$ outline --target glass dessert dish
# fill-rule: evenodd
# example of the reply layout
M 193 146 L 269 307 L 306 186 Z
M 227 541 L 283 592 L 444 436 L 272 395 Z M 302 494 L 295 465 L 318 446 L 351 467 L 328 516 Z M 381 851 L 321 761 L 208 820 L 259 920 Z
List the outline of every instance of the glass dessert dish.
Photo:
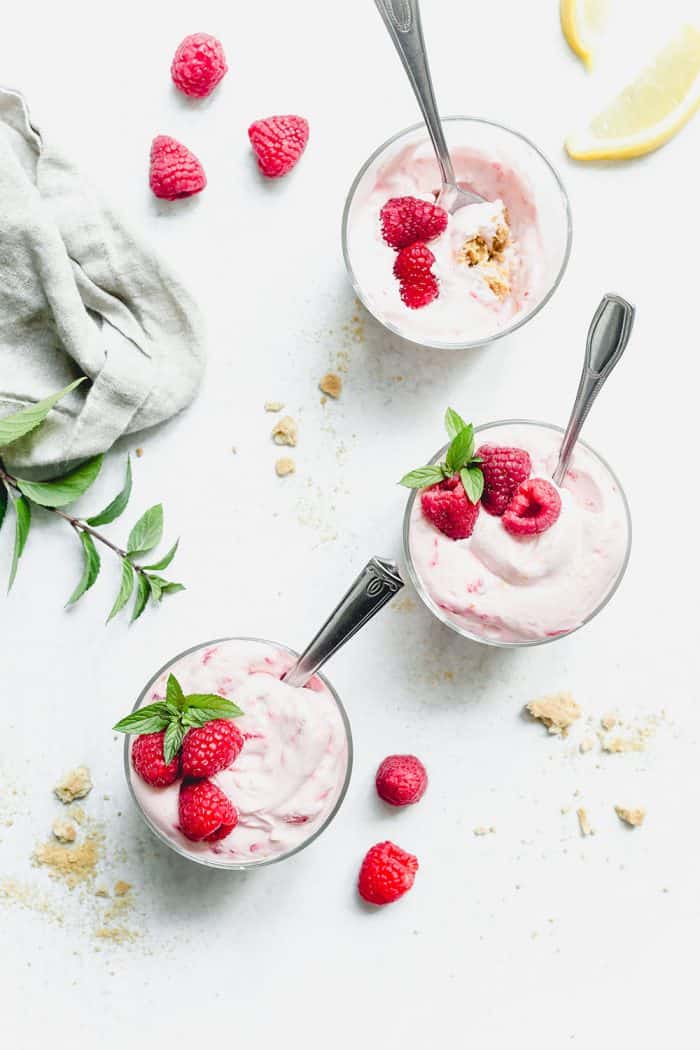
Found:
M 148 785 L 134 770 L 130 754 L 138 736 L 126 736 L 124 752 L 125 772 L 131 795 L 147 826 L 160 841 L 183 857 L 209 867 L 243 870 L 269 865 L 294 855 L 314 841 L 332 822 L 344 799 L 351 775 L 353 752 L 351 731 L 347 715 L 335 690 L 320 672 L 301 690 L 280 681 L 299 655 L 287 647 L 261 638 L 222 638 L 192 647 L 173 658 L 150 679 L 137 700 L 133 710 L 165 699 L 168 676 L 174 673 L 185 693 L 230 696 L 244 711 L 234 722 L 243 737 L 243 747 L 233 764 L 210 778 L 236 807 L 239 822 L 219 841 L 189 841 L 178 827 L 178 802 L 181 779 L 162 787 Z
M 407 307 L 392 271 L 397 254 L 383 239 L 379 212 L 390 198 L 412 196 L 431 202 L 442 181 L 424 123 L 416 124 L 394 135 L 371 155 L 354 179 L 346 201 L 342 223 L 342 245 L 346 267 L 357 296 L 372 315 L 391 332 L 420 345 L 442 349 L 472 349 L 515 331 L 538 313 L 553 294 L 562 279 L 570 255 L 572 232 L 569 202 L 561 179 L 544 155 L 524 136 L 496 123 L 469 117 L 450 117 L 442 122 L 459 183 L 498 205 L 478 204 L 466 207 L 449 216 L 446 230 L 426 244 L 435 257 L 432 271 L 438 282 L 438 297 L 418 310 Z M 501 240 L 505 218 L 508 241 Z
M 403 541 L 407 570 L 421 600 L 440 621 L 465 638 L 491 646 L 514 647 L 541 645 L 571 634 L 594 618 L 615 594 L 627 567 L 631 546 L 631 520 L 627 500 L 618 479 L 603 458 L 581 440 L 576 445 L 559 493 L 562 508 L 553 525 L 538 535 L 513 535 L 503 526 L 503 519 L 481 508 L 470 537 L 453 541 L 423 515 L 420 488 L 411 491 L 404 516 Z M 564 428 L 529 420 L 506 420 L 475 427 L 476 455 L 480 446 L 489 445 L 526 450 L 532 462 L 531 478 L 551 479 L 557 463 Z M 447 445 L 429 461 L 435 464 L 446 457 Z

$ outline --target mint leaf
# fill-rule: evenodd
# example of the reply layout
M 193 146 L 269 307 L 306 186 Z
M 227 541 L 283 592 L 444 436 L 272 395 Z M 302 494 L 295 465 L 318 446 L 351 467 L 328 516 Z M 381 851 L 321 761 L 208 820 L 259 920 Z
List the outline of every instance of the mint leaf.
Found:
M 176 593 L 185 590 L 185 586 L 177 582 L 169 582 L 161 583 L 161 595 Z
M 156 604 L 161 601 L 162 597 L 161 577 L 154 575 L 148 575 L 149 583 L 152 601 Z
M 4 483 L 0 480 L 0 527 L 1 527 L 6 514 L 8 503 L 8 492 Z
M 17 485 L 21 492 L 34 502 L 42 506 L 52 508 L 65 506 L 77 500 L 93 483 L 99 474 L 103 460 L 103 455 L 97 455 L 67 475 L 49 482 L 32 482 L 17 478 Z
M 446 457 L 446 466 L 453 473 L 457 472 L 468 463 L 474 451 L 474 433 L 473 428 L 470 423 L 460 431 L 451 442 Z
M 155 563 L 143 566 L 143 568 L 147 570 L 160 571 L 166 569 L 171 563 L 177 551 L 179 544 L 179 538 L 165 556 Z
M 81 531 L 80 536 L 84 554 L 84 565 L 82 577 L 68 601 L 67 606 L 74 604 L 84 593 L 92 587 L 98 576 L 100 569 L 100 558 L 92 537 L 89 533 Z
M 443 472 L 439 466 L 430 465 L 413 470 L 404 476 L 399 482 L 400 485 L 413 489 L 420 489 L 442 481 L 444 477 Z
M 146 606 L 150 592 L 150 586 L 148 578 L 142 573 L 138 573 L 137 580 L 136 596 L 134 602 L 131 619 L 132 623 L 136 621 L 142 614 Z
M 86 519 L 88 524 L 92 526 L 97 526 L 111 523 L 122 514 L 128 503 L 131 494 L 132 486 L 132 473 L 130 459 L 131 458 L 127 457 L 126 475 L 124 485 L 119 494 L 98 514 Z
M 163 527 L 163 509 L 162 504 L 158 504 L 145 512 L 132 529 L 127 542 L 127 552 L 131 556 L 145 553 L 157 546 L 162 537 Z
M 241 716 L 243 712 L 235 703 L 217 694 L 190 694 L 185 697 L 185 710 L 189 713 L 192 709 L 201 710 L 210 713 L 210 718 L 232 718 Z
M 166 728 L 163 741 L 163 745 L 164 759 L 167 765 L 172 760 L 178 752 L 182 744 L 186 730 L 179 721 L 171 721 Z
M 466 423 L 458 413 L 453 409 L 448 407 L 445 414 L 444 420 L 445 428 L 450 439 L 454 439 L 460 432 L 467 427 Z
M 484 486 L 484 479 L 482 471 L 476 467 L 471 466 L 461 470 L 460 477 L 467 496 L 472 504 L 476 504 L 481 498 Z
M 20 439 L 40 425 L 47 416 L 54 405 L 68 393 L 85 381 L 86 377 L 81 377 L 57 393 L 46 398 L 17 412 L 0 419 L 0 447 L 6 446 Z
M 166 728 L 171 719 L 164 703 L 157 702 L 138 709 L 119 721 L 113 726 L 113 730 L 134 735 L 140 735 L 153 732 L 158 732 Z
M 179 682 L 175 676 L 171 673 L 168 678 L 166 688 L 166 700 L 171 704 L 180 712 L 184 709 L 186 699 Z
M 24 550 L 31 525 L 31 505 L 24 496 L 20 497 L 13 501 L 16 518 L 15 539 L 8 588 L 8 594 L 11 589 L 15 580 L 19 561 Z
M 108 623 L 125 606 L 131 596 L 134 586 L 134 579 L 135 571 L 128 560 L 125 557 L 122 562 L 120 589 L 107 619 Z

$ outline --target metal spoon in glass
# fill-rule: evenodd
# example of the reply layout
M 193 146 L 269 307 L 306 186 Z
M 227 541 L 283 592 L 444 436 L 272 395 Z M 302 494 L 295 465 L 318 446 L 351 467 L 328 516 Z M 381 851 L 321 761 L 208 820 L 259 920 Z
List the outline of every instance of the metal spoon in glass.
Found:
M 446 142 L 435 97 L 422 30 L 418 0 L 375 0 L 376 5 L 403 64 L 424 118 L 431 141 L 434 147 L 442 179 L 442 185 L 436 203 L 450 214 L 467 205 L 484 202 L 484 198 L 459 186 Z
M 292 667 L 284 676 L 284 681 L 291 686 L 302 688 L 332 655 L 336 652 L 392 598 L 400 591 L 404 584 L 395 563 L 388 559 L 373 556 L 363 569 L 341 601 Z
M 583 368 L 574 404 L 561 446 L 558 463 L 552 478 L 557 486 L 561 486 L 572 454 L 581 430 L 595 399 L 624 352 L 630 338 L 635 316 L 635 308 L 620 295 L 605 294 L 591 322 L 588 334 Z

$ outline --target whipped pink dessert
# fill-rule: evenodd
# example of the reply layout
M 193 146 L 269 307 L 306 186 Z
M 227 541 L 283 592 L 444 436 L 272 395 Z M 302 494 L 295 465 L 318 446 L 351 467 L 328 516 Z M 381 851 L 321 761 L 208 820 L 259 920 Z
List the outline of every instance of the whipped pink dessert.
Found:
M 445 122 L 458 182 L 485 198 L 486 203 L 467 206 L 448 216 L 445 230 L 425 243 L 434 257 L 428 280 L 437 279 L 437 295 L 407 296 L 393 272 L 397 252 L 384 239 L 379 215 L 389 199 L 411 197 L 433 203 L 441 183 L 436 161 L 424 129 L 404 134 L 373 159 L 358 180 L 346 217 L 347 258 L 359 296 L 376 318 L 413 341 L 431 344 L 460 344 L 489 339 L 532 312 L 555 286 L 568 252 L 568 219 L 566 199 L 551 167 L 531 145 L 510 131 L 480 122 L 456 119 Z
M 179 828 L 178 805 L 181 779 L 164 787 L 149 786 L 128 763 L 133 794 L 149 823 L 180 850 L 222 866 L 239 866 L 283 856 L 298 848 L 325 824 L 344 790 L 348 772 L 349 754 L 348 735 L 341 711 L 330 689 L 317 677 L 304 689 L 290 687 L 280 680 L 295 659 L 272 643 L 233 638 L 199 648 L 180 657 L 164 671 L 143 698 L 141 707 L 165 699 L 168 675 L 175 675 L 185 694 L 217 694 L 236 703 L 244 714 L 233 721 L 244 743 L 232 764 L 209 778 L 236 808 L 238 819 L 232 831 L 217 841 L 190 841 Z M 129 739 L 131 750 L 138 737 Z
M 483 445 L 525 450 L 531 463 L 526 489 L 537 490 L 540 478 L 546 480 L 545 489 L 553 493 L 554 509 L 539 533 L 514 535 L 513 528 L 527 527 L 527 516 L 512 523 L 514 503 L 501 516 L 476 507 L 469 537 L 454 539 L 439 529 L 424 512 L 420 491 L 411 505 L 408 529 L 407 553 L 420 589 L 449 623 L 483 641 L 517 644 L 554 638 L 572 632 L 598 610 L 617 583 L 625 567 L 629 545 L 629 520 L 623 493 L 611 471 L 592 451 L 578 443 L 563 485 L 557 489 L 552 482 L 562 436 L 560 431 L 536 424 L 516 423 L 488 426 L 475 433 L 476 456 Z M 483 498 L 488 500 L 488 483 Z

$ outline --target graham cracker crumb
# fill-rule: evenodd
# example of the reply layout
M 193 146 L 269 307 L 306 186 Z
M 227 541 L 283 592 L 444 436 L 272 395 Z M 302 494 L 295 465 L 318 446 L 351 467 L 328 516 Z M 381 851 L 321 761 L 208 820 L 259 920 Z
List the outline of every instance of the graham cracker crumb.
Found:
M 602 746 L 605 751 L 609 753 L 617 753 L 640 752 L 645 751 L 645 742 L 643 738 L 627 738 L 615 737 L 611 739 L 603 741 Z
M 639 827 L 643 824 L 646 814 L 646 810 L 642 808 L 628 808 L 616 805 L 615 811 L 620 819 L 627 824 L 633 827 Z
M 275 425 L 272 430 L 271 435 L 276 444 L 281 445 L 296 446 L 298 438 L 298 427 L 296 422 L 291 416 L 284 416 Z
M 86 818 L 86 814 L 84 809 L 80 806 L 74 806 L 70 811 L 70 816 L 74 821 L 80 825 L 84 825 Z
M 611 714 L 607 714 L 601 718 L 600 722 L 602 727 L 605 731 L 609 731 L 614 728 L 617 724 L 617 718 Z
M 114 886 L 114 892 L 117 897 L 122 897 L 126 895 L 132 889 L 132 884 L 123 880 L 118 880 Z
M 70 843 L 75 841 L 77 834 L 77 829 L 75 824 L 69 819 L 59 817 L 53 822 L 52 829 L 53 834 L 58 841 L 64 843 Z
M 138 938 L 136 933 L 123 927 L 110 927 L 105 926 L 95 929 L 95 937 L 101 940 L 107 941 L 118 944 L 131 943 Z
M 588 737 L 580 741 L 579 747 L 579 751 L 582 753 L 586 753 L 590 751 L 594 746 L 594 742 L 593 738 Z
M 335 399 L 339 398 L 342 391 L 342 380 L 340 376 L 335 373 L 329 372 L 322 377 L 319 383 L 319 387 L 323 393 Z
M 581 708 L 569 692 L 563 692 L 526 703 L 526 709 L 532 717 L 542 722 L 551 734 L 566 736 L 570 727 L 581 715 Z
M 54 788 L 54 792 L 61 802 L 68 804 L 87 795 L 92 788 L 92 783 L 89 770 L 86 766 L 79 766 L 64 776 Z
M 264 402 L 264 409 L 266 412 L 275 413 L 280 412 L 284 407 L 284 403 L 280 401 L 269 400 Z
M 278 477 L 285 477 L 295 472 L 295 461 L 290 457 L 280 457 L 275 464 L 275 470 Z
M 491 253 L 487 242 L 483 236 L 477 233 L 474 237 L 467 239 L 457 253 L 457 261 L 464 263 L 472 267 L 488 261 L 491 257 Z
M 492 252 L 494 256 L 500 256 L 510 242 L 510 231 L 508 226 L 504 224 L 498 226 L 493 237 L 492 248 Z
M 109 892 L 106 887 L 102 886 L 95 889 L 95 896 L 99 898 L 109 898 Z
M 495 262 L 488 264 L 484 264 L 481 269 L 484 279 L 491 290 L 499 299 L 504 300 L 511 292 L 510 275 L 508 268 Z
M 495 833 L 496 830 L 494 826 L 478 826 L 473 829 L 473 834 L 478 837 L 484 836 L 486 835 Z
M 72 889 L 81 882 L 87 881 L 94 877 L 99 856 L 99 841 L 96 833 L 90 833 L 82 843 L 66 845 L 51 841 L 38 846 L 33 855 L 33 860 L 35 864 L 47 867 L 52 878 L 62 880 Z
M 575 811 L 578 819 L 581 833 L 584 836 L 588 836 L 593 834 L 593 830 L 590 824 L 586 810 L 582 806 Z
M 135 449 L 135 453 L 138 459 L 142 457 L 144 453 L 144 449 L 142 447 L 138 447 Z

